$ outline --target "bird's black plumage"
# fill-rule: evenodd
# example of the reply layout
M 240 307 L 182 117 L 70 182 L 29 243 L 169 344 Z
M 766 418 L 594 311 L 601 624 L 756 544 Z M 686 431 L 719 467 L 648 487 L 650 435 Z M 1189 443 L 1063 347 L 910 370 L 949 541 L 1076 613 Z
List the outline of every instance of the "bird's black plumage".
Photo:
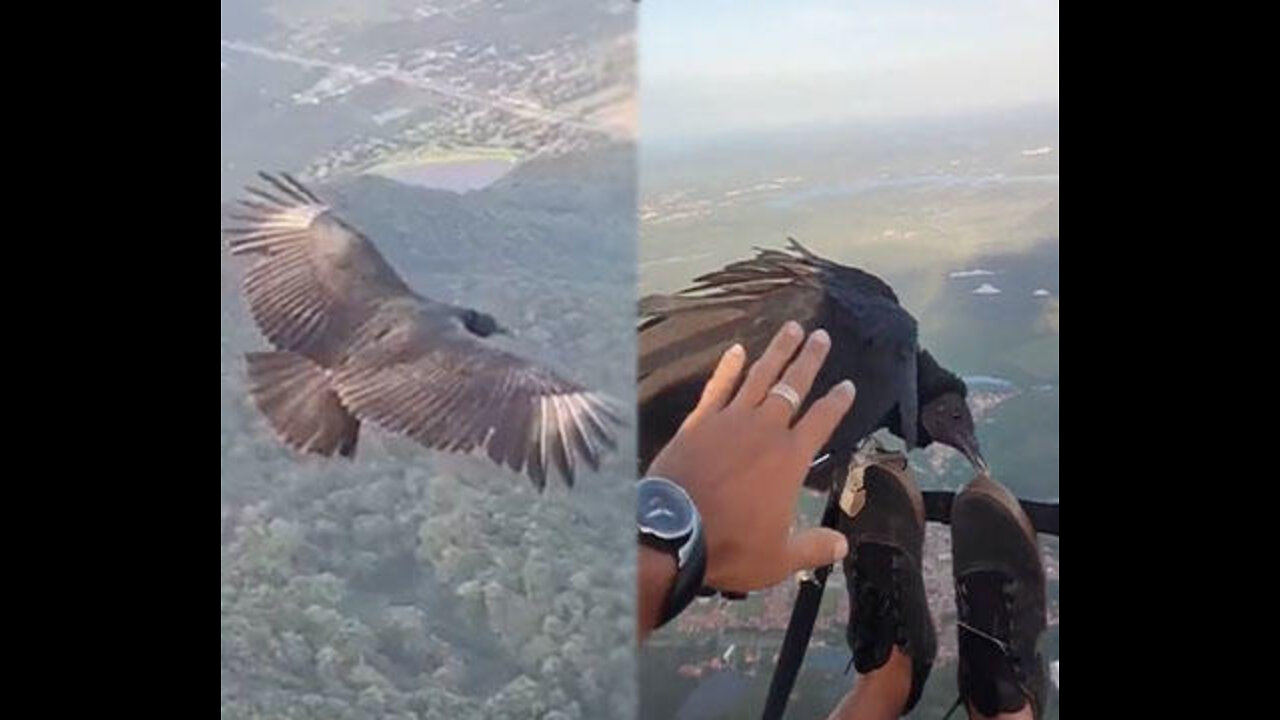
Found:
M 241 226 L 226 228 L 231 254 L 253 259 L 242 284 L 250 313 L 275 351 L 247 354 L 250 393 L 281 439 L 295 449 L 322 455 L 354 455 L 362 422 L 371 422 L 434 449 L 451 452 L 483 452 L 492 462 L 526 474 L 541 489 L 553 467 L 570 486 L 581 463 L 597 469 L 604 453 L 615 446 L 615 427 L 622 422 L 614 401 L 492 343 L 492 336 L 506 332 L 493 317 L 478 311 L 433 300 L 412 290 L 379 253 L 372 241 L 342 219 L 313 192 L 289 176 L 260 175 L 270 188 L 247 188 L 253 199 L 240 200 L 241 210 L 231 216 Z
M 857 387 L 857 400 L 824 449 L 837 460 L 848 460 L 861 441 L 880 428 L 887 428 L 913 447 L 935 441 L 922 422 L 921 407 L 950 392 L 964 399 L 965 384 L 918 347 L 916 320 L 900 304 L 890 285 L 872 274 L 819 257 L 792 239 L 787 250 L 759 250 L 756 256 L 695 279 L 695 285 L 677 294 L 649 296 L 641 300 L 639 342 L 640 461 L 642 471 L 669 440 L 698 399 L 702 388 L 724 350 L 736 342 L 743 344 L 750 358 L 758 357 L 780 326 L 789 319 L 799 321 L 807 331 L 824 327 L 832 338 L 831 350 L 806 401 L 805 408 L 843 379 L 852 379 Z M 824 474 L 814 473 L 808 484 L 825 486 Z M 965 407 L 964 414 L 972 430 L 972 421 Z

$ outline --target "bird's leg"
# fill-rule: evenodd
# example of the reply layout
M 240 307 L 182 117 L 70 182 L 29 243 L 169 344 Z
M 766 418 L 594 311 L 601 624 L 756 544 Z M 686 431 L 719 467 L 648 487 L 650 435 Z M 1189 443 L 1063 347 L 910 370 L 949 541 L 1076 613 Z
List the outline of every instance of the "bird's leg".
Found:
M 878 437 L 873 435 L 865 439 L 860 445 L 854 456 L 853 465 L 864 465 L 883 463 L 888 463 L 897 466 L 906 466 L 906 456 L 905 452 L 890 449 L 883 444 Z
M 839 497 L 838 502 L 842 511 L 851 518 L 856 516 L 866 504 L 866 494 L 864 482 L 864 475 L 866 468 L 872 465 L 889 465 L 902 469 L 906 469 L 907 461 L 905 453 L 891 450 L 885 447 L 878 438 L 873 436 L 866 439 L 859 445 L 838 484 Z
M 854 453 L 850 464 L 850 468 L 871 464 L 876 456 L 884 453 L 884 448 L 874 436 L 869 436 L 861 441 Z

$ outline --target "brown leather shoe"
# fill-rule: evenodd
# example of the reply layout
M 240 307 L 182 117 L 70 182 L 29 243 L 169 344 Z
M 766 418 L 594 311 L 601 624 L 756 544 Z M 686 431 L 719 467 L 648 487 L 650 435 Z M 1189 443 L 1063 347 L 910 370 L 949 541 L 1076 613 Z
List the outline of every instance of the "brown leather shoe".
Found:
M 912 661 L 912 688 L 902 714 L 909 712 L 919 699 L 937 652 L 936 637 L 927 603 L 922 572 L 922 553 L 925 531 L 924 501 L 905 463 L 905 456 L 877 456 L 868 465 L 851 468 L 842 499 L 841 529 L 849 539 L 850 553 L 843 562 L 850 602 L 850 618 L 846 636 L 853 653 L 853 664 L 860 673 L 874 671 L 885 663 L 896 644 Z
M 1035 718 L 1042 717 L 1047 691 L 1046 663 L 1039 646 L 1047 625 L 1045 573 L 1035 531 L 1015 497 L 1006 488 L 986 475 L 979 475 L 958 494 L 953 505 L 951 521 L 959 640 L 959 686 L 962 699 L 985 716 L 1020 710 L 1030 701 Z

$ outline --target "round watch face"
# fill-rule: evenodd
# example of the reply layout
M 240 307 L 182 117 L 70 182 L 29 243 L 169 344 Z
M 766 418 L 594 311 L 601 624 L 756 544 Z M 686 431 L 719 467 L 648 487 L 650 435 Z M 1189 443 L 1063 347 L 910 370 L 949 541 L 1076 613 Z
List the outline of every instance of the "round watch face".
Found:
M 693 509 L 689 499 L 682 489 L 669 481 L 646 479 L 639 484 L 637 503 L 637 522 L 639 527 L 645 531 L 664 539 L 674 539 L 687 535 L 693 531 L 694 525 Z

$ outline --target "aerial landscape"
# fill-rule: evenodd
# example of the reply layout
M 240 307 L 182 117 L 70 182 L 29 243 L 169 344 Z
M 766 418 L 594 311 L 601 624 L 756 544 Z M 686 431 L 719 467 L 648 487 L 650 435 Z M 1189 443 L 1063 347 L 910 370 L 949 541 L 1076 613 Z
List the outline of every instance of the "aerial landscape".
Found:
M 231 0 L 222 3 L 222 197 L 232 196 L 259 167 L 293 168 L 310 178 L 418 163 L 479 163 L 490 176 L 532 155 L 557 155 L 632 139 L 635 128 L 633 7 L 629 2 L 560 2 L 556 3 L 390 0 L 368 3 Z
M 872 271 L 889 283 L 919 323 L 919 340 L 964 378 L 982 449 L 995 477 L 1024 499 L 1059 500 L 1059 157 L 1056 3 L 992 7 L 976 0 L 860 3 L 856 14 L 838 0 L 807 0 L 785 14 L 767 3 L 715 0 L 690 4 L 624 0 L 371 0 L 221 0 L 221 211 L 223 228 L 259 171 L 290 172 L 365 235 L 413 289 L 438 301 L 479 309 L 513 332 L 493 342 L 615 400 L 625 411 L 617 445 L 598 469 L 539 491 L 524 477 L 476 456 L 442 453 L 370 426 L 354 459 L 308 456 L 282 446 L 251 396 L 244 355 L 267 345 L 242 297 L 247 264 L 220 245 L 221 717 L 226 718 L 542 718 L 548 720 L 630 717 L 700 720 L 759 717 L 796 593 L 792 580 L 740 600 L 702 598 L 637 650 L 635 631 L 635 406 L 637 297 L 686 288 L 694 277 L 795 238 L 824 257 Z M 836 569 L 829 582 L 787 717 L 825 717 L 854 682 L 845 630 L 849 609 L 843 573 Z M 938 660 L 912 717 L 941 718 L 957 696 L 957 649 L 949 527 L 930 524 L 924 551 L 925 584 L 938 637 Z M 1059 539 L 1040 535 L 1048 588 L 1049 719 L 1059 712 Z M 911 468 L 923 489 L 959 489 L 973 473 L 960 453 L 937 445 L 910 453 Z M 805 492 L 797 523 L 817 525 L 825 498 Z
M 871 269 L 886 279 L 920 322 L 920 339 L 965 377 L 982 447 L 995 475 L 1022 498 L 1058 500 L 1059 338 L 1058 132 L 1056 107 L 1041 107 L 951 121 L 839 124 L 796 132 L 772 131 L 709 143 L 695 150 L 681 144 L 647 143 L 641 150 L 640 294 L 679 290 L 697 275 L 751 255 L 754 247 L 784 248 L 788 235 L 832 260 Z M 641 656 L 642 688 L 660 683 L 671 692 L 641 695 L 642 717 L 756 717 L 761 707 L 795 594 L 794 582 L 740 600 L 702 599 L 668 628 L 653 635 Z M 853 676 L 844 674 L 849 655 L 844 636 L 849 602 L 838 570 L 828 584 L 818 623 L 788 712 L 797 717 L 825 716 L 849 687 Z M 955 635 L 948 527 L 930 524 L 925 551 L 925 580 L 939 636 L 939 657 L 914 717 L 939 717 L 955 698 Z M 923 489 L 959 489 L 972 472 L 964 458 L 952 450 L 936 446 L 911 454 L 912 469 Z M 1058 620 L 1058 538 L 1042 536 L 1049 587 L 1050 628 L 1046 646 L 1056 673 Z M 815 524 L 821 513 L 822 496 L 803 497 L 801 523 Z M 1058 716 L 1056 688 L 1047 715 Z
M 752 256 L 757 248 L 785 248 L 790 236 L 823 257 L 873 273 L 888 283 L 918 323 L 919 343 L 965 380 L 978 438 L 994 477 L 1022 498 L 1056 502 L 1059 497 L 1060 297 L 1058 3 L 996 4 L 967 0 L 921 2 L 804 0 L 781 10 L 767 3 L 709 0 L 693 5 L 641 4 L 639 28 L 640 142 L 639 296 L 679 291 L 695 277 Z M 795 581 L 739 599 L 704 598 L 649 639 L 641 655 L 641 718 L 759 718 L 796 594 Z M 845 632 L 849 599 L 840 569 L 827 582 L 818 620 L 785 716 L 826 718 L 854 682 Z M 912 717 L 942 718 L 957 696 L 957 647 L 949 527 L 929 524 L 923 556 L 926 593 L 938 635 L 938 657 Z M 1045 717 L 1059 717 L 1059 538 L 1040 535 L 1048 588 L 1048 630 L 1043 640 L 1051 683 Z M 910 453 L 910 465 L 922 490 L 956 490 L 973 476 L 969 463 L 956 451 L 936 445 Z M 807 492 L 800 500 L 798 526 L 818 525 L 825 498 Z M 899 449 L 902 442 L 884 435 L 885 446 Z
M 436 300 L 480 309 L 514 332 L 504 346 L 631 407 L 634 403 L 633 298 L 615 290 L 635 284 L 635 185 L 631 3 L 312 3 L 222 3 L 222 217 L 258 170 L 291 171 L 365 234 L 411 286 Z M 365 433 L 354 461 L 304 456 L 281 446 L 248 395 L 243 354 L 263 344 L 239 294 L 244 267 L 223 245 L 221 255 L 221 715 L 225 718 L 584 718 L 610 716 L 635 704 L 633 537 L 615 530 L 630 520 L 634 443 L 626 430 L 599 472 L 581 472 L 573 489 L 555 482 L 540 494 L 525 478 L 478 458 L 434 452 L 386 432 Z

